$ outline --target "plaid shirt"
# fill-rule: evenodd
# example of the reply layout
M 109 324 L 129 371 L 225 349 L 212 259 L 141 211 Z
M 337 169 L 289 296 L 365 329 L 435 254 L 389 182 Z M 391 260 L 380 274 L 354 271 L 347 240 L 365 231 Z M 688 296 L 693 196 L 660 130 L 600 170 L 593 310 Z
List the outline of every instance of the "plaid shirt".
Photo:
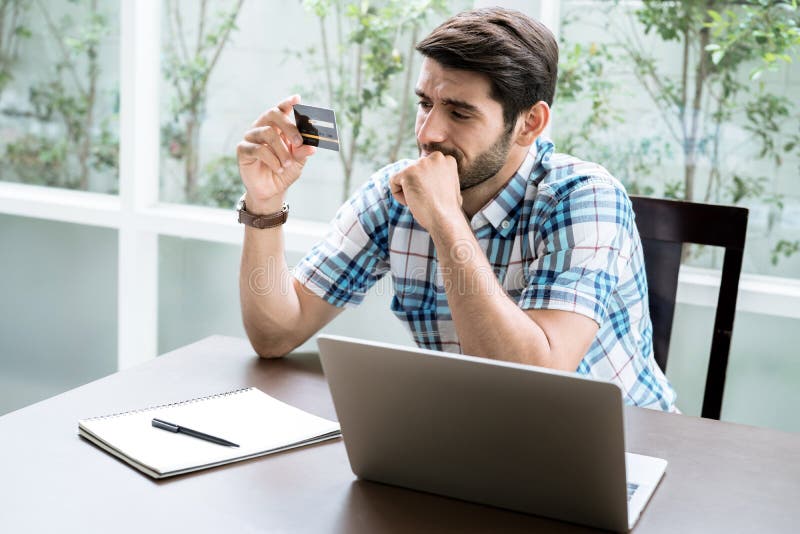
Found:
M 652 347 L 652 327 L 647 304 L 647 287 L 641 245 L 630 202 L 622 185 L 601 166 L 554 152 L 553 143 L 541 137 L 531 148 L 522 166 L 502 189 L 471 220 L 471 228 L 505 292 L 522 309 L 566 310 L 586 316 L 598 322 L 599 331 L 576 372 L 616 382 L 622 388 L 625 403 L 675 412 L 675 392 L 655 362 Z M 409 209 L 393 199 L 388 186 L 389 178 L 414 161 L 406 159 L 381 169 L 339 209 L 328 236 L 313 248 L 294 270 L 294 277 L 316 294 L 335 306 L 354 306 L 360 303 L 372 285 L 390 270 L 395 293 L 391 305 L 392 312 L 406 324 L 419 347 L 454 352 L 461 351 L 431 236 L 413 218 Z

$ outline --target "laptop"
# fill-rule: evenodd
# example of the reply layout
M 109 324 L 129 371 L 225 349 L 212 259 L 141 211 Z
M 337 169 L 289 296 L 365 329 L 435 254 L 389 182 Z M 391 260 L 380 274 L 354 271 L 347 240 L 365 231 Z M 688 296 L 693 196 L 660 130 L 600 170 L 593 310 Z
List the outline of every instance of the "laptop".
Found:
M 667 464 L 665 460 L 625 452 L 622 396 L 619 387 L 610 382 L 538 367 L 322 334 L 318 339 L 321 362 L 331 392 L 352 471 L 360 478 L 522 512 L 622 532 L 632 528 L 662 477 Z

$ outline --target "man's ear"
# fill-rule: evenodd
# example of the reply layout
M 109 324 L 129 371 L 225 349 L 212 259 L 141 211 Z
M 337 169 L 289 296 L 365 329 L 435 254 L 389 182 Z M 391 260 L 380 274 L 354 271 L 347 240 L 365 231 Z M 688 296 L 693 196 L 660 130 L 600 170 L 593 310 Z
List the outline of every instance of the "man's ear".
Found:
M 525 146 L 530 146 L 548 125 L 550 118 L 550 109 L 547 103 L 543 101 L 539 101 L 521 114 L 517 121 L 517 126 L 519 130 L 516 136 L 515 142 L 520 145 Z

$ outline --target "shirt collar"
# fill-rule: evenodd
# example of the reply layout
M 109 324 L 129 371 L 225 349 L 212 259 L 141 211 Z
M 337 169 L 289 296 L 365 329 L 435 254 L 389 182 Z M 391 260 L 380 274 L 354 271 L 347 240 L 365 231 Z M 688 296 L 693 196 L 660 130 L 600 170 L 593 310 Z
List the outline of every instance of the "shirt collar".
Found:
M 522 164 L 512 177 L 490 201 L 474 215 L 471 221 L 471 228 L 476 232 L 488 223 L 499 233 L 504 237 L 512 233 L 517 222 L 515 215 L 524 198 L 529 176 L 540 161 L 539 154 L 539 139 L 531 146 Z
M 536 155 L 534 159 L 534 166 L 530 172 L 530 179 L 533 184 L 538 186 L 541 181 L 552 169 L 552 165 L 550 160 L 554 152 L 554 145 L 552 141 L 545 137 L 539 136 L 531 149 L 536 151 Z

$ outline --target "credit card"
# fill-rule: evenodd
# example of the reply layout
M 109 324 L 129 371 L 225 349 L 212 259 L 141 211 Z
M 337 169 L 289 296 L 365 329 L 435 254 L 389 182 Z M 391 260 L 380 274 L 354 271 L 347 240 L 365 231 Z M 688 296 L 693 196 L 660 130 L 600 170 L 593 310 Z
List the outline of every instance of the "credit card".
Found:
M 298 104 L 293 106 L 296 125 L 303 139 L 303 144 L 336 151 L 339 151 L 339 140 L 334 111 L 330 109 Z

